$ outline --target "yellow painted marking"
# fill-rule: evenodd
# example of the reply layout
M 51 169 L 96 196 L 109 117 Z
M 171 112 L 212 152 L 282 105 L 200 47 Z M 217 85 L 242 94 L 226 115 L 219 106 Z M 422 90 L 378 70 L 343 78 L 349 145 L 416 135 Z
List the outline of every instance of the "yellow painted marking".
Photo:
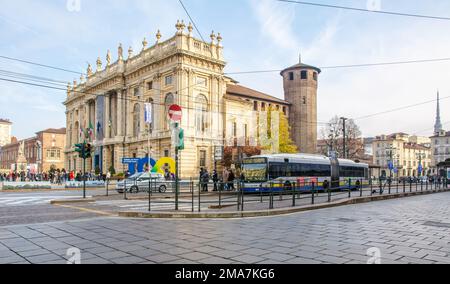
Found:
M 114 214 L 108 212 L 96 210 L 80 207 L 67 205 L 57 204 L 54 205 L 66 208 L 73 209 L 85 212 L 93 213 L 106 216 L 116 216 L 118 215 Z

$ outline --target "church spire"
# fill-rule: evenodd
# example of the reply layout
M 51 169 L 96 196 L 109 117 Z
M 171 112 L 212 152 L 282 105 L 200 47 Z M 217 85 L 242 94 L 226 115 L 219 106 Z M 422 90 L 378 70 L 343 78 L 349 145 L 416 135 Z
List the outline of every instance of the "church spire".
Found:
M 440 114 L 440 97 L 439 92 L 438 90 L 437 97 L 437 106 L 436 121 L 434 129 L 435 134 L 438 136 L 442 129 L 442 126 Z

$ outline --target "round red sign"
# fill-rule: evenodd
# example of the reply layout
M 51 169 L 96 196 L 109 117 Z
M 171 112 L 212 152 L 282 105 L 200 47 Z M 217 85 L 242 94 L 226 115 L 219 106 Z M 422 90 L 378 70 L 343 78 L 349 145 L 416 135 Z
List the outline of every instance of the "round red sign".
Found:
M 182 108 L 178 105 L 172 105 L 169 109 L 168 113 L 170 118 L 173 122 L 180 122 L 182 118 Z

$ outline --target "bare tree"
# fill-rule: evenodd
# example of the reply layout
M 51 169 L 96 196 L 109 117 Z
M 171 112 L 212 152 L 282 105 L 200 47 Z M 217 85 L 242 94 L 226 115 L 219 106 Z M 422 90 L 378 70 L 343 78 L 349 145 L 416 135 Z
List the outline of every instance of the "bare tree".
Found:
M 336 151 L 339 157 L 344 157 L 344 143 L 343 122 L 338 116 L 334 116 L 330 121 L 321 131 L 321 135 L 326 144 L 329 151 Z M 345 140 L 346 146 L 347 158 L 352 159 L 358 159 L 363 158 L 364 154 L 364 144 L 361 132 L 359 126 L 351 119 L 346 121 L 346 135 Z M 321 153 L 324 154 L 328 154 L 328 150 L 327 153 Z

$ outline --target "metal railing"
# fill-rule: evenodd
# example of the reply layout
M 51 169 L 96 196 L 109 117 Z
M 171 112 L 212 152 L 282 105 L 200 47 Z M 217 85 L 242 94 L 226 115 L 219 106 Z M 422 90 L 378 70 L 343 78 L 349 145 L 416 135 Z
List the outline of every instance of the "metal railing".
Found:
M 339 188 L 335 188 L 314 182 L 293 183 L 288 181 L 269 182 L 262 187 L 249 191 L 245 184 L 239 181 L 231 183 L 217 182 L 202 182 L 192 179 L 180 181 L 180 196 L 177 207 L 175 196 L 175 182 L 169 181 L 170 188 L 165 192 L 158 192 L 158 181 L 154 180 L 149 181 L 149 187 L 132 194 L 139 195 L 143 198 L 148 194 L 148 211 L 173 211 L 178 207 L 178 211 L 201 212 L 205 210 L 228 211 L 256 211 L 327 203 L 357 197 L 368 197 L 376 195 L 387 195 L 405 193 L 431 191 L 435 192 L 445 189 L 449 189 L 448 180 L 420 180 L 374 179 L 368 180 L 358 179 L 354 180 L 348 179 Z M 127 199 L 127 194 L 125 190 L 123 199 Z

